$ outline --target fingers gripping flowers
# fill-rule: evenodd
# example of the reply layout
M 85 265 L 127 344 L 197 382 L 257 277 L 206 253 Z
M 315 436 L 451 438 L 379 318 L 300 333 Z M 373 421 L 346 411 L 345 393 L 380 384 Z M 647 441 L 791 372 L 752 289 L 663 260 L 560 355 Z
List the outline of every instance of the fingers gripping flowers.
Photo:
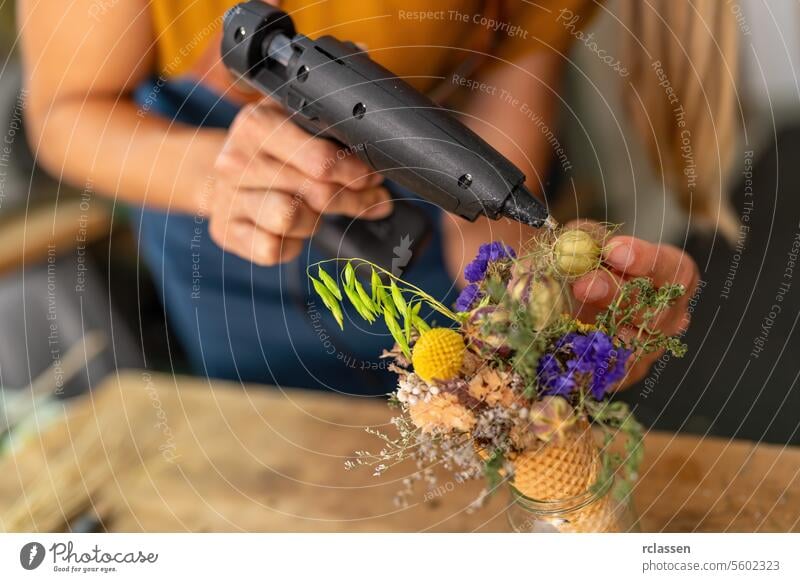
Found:
M 452 310 L 421 290 L 360 259 L 320 263 L 312 285 L 341 325 L 343 302 L 347 302 L 369 323 L 382 318 L 395 340 L 395 348 L 385 355 L 394 359 L 390 369 L 398 375 L 398 388 L 391 398 L 402 414 L 393 420 L 400 437 L 394 438 L 371 430 L 385 442 L 380 453 L 362 452 L 350 465 L 371 465 L 377 475 L 406 458 L 415 459 L 418 469 L 415 478 L 433 480 L 431 465 L 437 461 L 463 479 L 485 476 L 491 489 L 503 477 L 514 479 L 515 470 L 530 471 L 534 452 L 555 442 L 566 442 L 591 423 L 609 435 L 621 432 L 629 436 L 628 451 L 638 451 L 641 429 L 623 403 L 607 401 L 610 393 L 620 384 L 632 362 L 645 353 L 665 348 L 680 356 L 685 349 L 678 339 L 666 336 L 651 325 L 660 312 L 670 307 L 685 291 L 677 284 L 657 288 L 646 278 L 633 279 L 622 285 L 614 302 L 592 322 L 584 323 L 571 316 L 567 282 L 594 269 L 605 269 L 600 258 L 605 238 L 581 229 L 566 229 L 534 239 L 519 254 L 501 242 L 485 243 L 463 272 L 468 283 Z M 445 327 L 432 327 L 419 316 L 423 302 L 451 323 Z M 636 464 L 642 455 L 630 453 L 625 459 L 615 457 L 614 473 L 622 463 Z M 624 474 L 635 475 L 636 467 L 626 465 Z M 324 266 L 336 266 L 336 275 L 326 273 Z M 530 482 L 529 474 L 517 481 Z M 360 279 L 370 279 L 368 288 Z M 628 333 L 638 323 L 638 332 Z

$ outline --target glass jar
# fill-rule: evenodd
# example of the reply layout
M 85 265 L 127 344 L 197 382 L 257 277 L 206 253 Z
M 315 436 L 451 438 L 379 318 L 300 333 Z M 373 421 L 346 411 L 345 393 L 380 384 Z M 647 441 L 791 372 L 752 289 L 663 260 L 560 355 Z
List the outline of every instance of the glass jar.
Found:
M 508 520 L 513 531 L 531 533 L 567 533 L 636 532 L 640 531 L 630 492 L 624 492 L 620 482 L 614 477 L 589 488 L 585 493 L 564 499 L 542 501 L 529 498 L 518 491 L 513 485 L 509 485 L 511 498 L 507 513 Z

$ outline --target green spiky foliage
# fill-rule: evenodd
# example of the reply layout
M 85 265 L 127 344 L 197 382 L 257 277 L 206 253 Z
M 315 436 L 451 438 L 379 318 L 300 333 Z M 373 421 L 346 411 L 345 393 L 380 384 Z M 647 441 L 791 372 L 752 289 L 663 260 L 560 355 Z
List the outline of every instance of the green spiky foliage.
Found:
M 345 301 L 368 323 L 373 323 L 379 319 L 384 321 L 396 343 L 407 357 L 411 356 L 410 347 L 412 337 L 428 331 L 430 327 L 420 315 L 421 306 L 425 304 L 455 323 L 461 324 L 466 316 L 453 311 L 421 289 L 402 280 L 386 270 L 366 260 L 356 259 L 332 259 L 309 266 L 307 274 L 316 292 L 343 330 L 343 311 L 342 306 Z M 369 291 L 361 280 L 368 280 Z

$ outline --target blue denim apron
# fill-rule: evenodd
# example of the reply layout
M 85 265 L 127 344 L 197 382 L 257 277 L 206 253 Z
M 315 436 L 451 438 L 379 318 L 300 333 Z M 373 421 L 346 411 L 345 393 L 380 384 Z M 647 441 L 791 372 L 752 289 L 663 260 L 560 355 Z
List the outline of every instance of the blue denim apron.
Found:
M 305 274 L 307 265 L 324 258 L 308 243 L 299 259 L 275 267 L 261 268 L 222 250 L 210 239 L 206 222 L 201 217 L 136 208 L 131 222 L 143 257 L 153 277 L 167 315 L 171 331 L 179 338 L 196 375 L 293 387 L 320 388 L 353 395 L 385 394 L 393 388 L 393 374 L 386 370 L 387 362 L 378 356 L 394 342 L 381 321 L 370 326 L 351 310 L 346 310 L 343 333 L 311 289 Z M 195 126 L 228 128 L 239 109 L 192 81 L 152 82 L 137 89 L 135 99 L 150 112 L 178 122 Z M 455 296 L 454 284 L 444 267 L 440 211 L 420 202 L 435 226 L 434 234 L 402 277 L 449 303 Z M 410 197 L 393 184 L 386 184 L 396 196 Z

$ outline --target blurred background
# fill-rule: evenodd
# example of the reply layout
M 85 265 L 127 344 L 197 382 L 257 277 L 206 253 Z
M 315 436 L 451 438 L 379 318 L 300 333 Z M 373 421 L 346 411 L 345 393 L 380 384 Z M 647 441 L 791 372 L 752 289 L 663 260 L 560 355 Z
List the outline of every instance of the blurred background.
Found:
M 693 322 L 685 338 L 690 350 L 685 360 L 665 359 L 655 365 L 649 377 L 620 396 L 635 405 L 640 420 L 652 427 L 781 443 L 800 443 L 799 333 L 800 281 L 783 294 L 781 318 L 771 318 L 791 247 L 800 230 L 799 178 L 796 160 L 800 154 L 800 85 L 796 74 L 800 57 L 800 12 L 792 0 L 736 3 L 746 38 L 740 60 L 744 134 L 737 140 L 728 195 L 738 215 L 750 214 L 749 230 L 728 241 L 713 230 L 689 229 L 687 218 L 646 162 L 644 149 L 630 151 L 631 133 L 616 94 L 614 73 L 582 44 L 573 47 L 560 131 L 574 167 L 555 208 L 560 220 L 569 219 L 579 207 L 583 217 L 624 224 L 625 231 L 647 239 L 668 242 L 686 249 L 699 264 L 704 284 L 692 306 Z M 4 147 L 0 163 L 0 381 L 7 416 L 24 417 L 26 406 L 17 396 L 30 386 L 43 395 L 53 392 L 61 399 L 85 392 L 114 370 L 133 367 L 180 374 L 188 369 L 177 343 L 171 338 L 160 301 L 140 260 L 136 233 L 131 231 L 125 211 L 92 192 L 91 183 L 78 190 L 39 170 L 25 138 L 24 102 L 15 47 L 13 1 L 0 3 L 0 126 Z M 614 20 L 601 12 L 592 25 L 599 44 L 614 44 Z M 745 207 L 748 189 L 754 192 L 755 206 Z
M 0 435 L 6 425 L 23 420 L 33 407 L 27 388 L 32 387 L 38 399 L 53 393 L 58 398 L 67 398 L 83 393 L 116 369 L 148 367 L 181 371 L 182 358 L 177 346 L 170 346 L 161 306 L 147 274 L 140 270 L 136 240 L 128 226 L 125 211 L 103 197 L 94 195 L 90 183 L 80 190 L 39 169 L 25 136 L 25 99 L 15 41 L 14 2 L 1 2 L 0 7 L 0 203 L 0 335 L 0 420 Z

